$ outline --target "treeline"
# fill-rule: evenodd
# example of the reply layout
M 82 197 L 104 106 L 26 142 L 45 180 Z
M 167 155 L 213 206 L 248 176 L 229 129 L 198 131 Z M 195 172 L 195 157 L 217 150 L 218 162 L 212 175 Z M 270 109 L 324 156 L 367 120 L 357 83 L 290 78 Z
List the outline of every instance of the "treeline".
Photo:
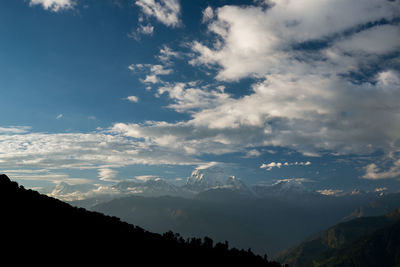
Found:
M 81 208 L 73 207 L 66 203 L 25 188 L 12 181 L 5 175 L 0 175 L 0 191 L 1 241 L 3 245 L 0 254 L 3 259 L 11 258 L 13 265 L 27 261 L 37 264 L 55 261 L 55 266 L 68 263 L 80 266 L 84 264 L 91 266 L 108 264 L 114 266 L 162 266 L 166 265 L 179 266 L 221 265 L 226 266 L 281 266 L 277 263 L 268 261 L 266 255 L 262 256 L 256 255 L 250 250 L 241 250 L 230 248 L 228 242 L 214 244 L 213 240 L 207 237 L 183 239 L 179 234 L 168 232 L 162 235 L 149 232 L 139 227 L 128 224 L 115 217 L 106 216 L 100 213 L 87 211 Z

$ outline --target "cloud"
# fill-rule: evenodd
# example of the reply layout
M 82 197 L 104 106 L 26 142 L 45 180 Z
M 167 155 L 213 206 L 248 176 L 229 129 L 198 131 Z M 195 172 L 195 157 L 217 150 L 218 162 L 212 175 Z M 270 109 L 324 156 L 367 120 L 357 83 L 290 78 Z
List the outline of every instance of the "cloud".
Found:
M 202 162 L 186 152 L 184 147 L 176 146 L 169 144 L 170 140 L 162 136 L 154 138 L 156 140 L 136 139 L 126 135 L 116 134 L 100 130 L 99 131 L 90 133 L 35 133 L 31 132 L 14 134 L 16 133 L 0 134 L 0 169 L 45 169 L 54 172 L 58 172 L 66 169 L 77 170 L 94 170 L 105 169 L 99 173 L 99 178 L 106 179 L 112 179 L 112 173 L 106 169 L 113 170 L 120 167 L 139 164 L 154 165 L 196 165 Z M 35 179 L 40 180 L 40 174 Z M 56 176 L 53 176 L 54 180 L 58 180 Z M 106 177 L 107 171 L 110 176 Z M 62 179 L 69 177 L 58 177 Z M 50 174 L 48 179 L 52 179 Z
M 378 21 L 385 19 L 389 21 L 396 17 L 400 8 L 395 2 L 375 0 L 366 2 L 361 0 L 351 2 L 343 1 L 306 1 L 273 1 L 269 8 L 253 6 L 240 7 L 227 5 L 216 10 L 216 18 L 209 25 L 209 30 L 218 36 L 211 48 L 198 42 L 193 42 L 192 50 L 200 55 L 190 62 L 195 65 L 203 64 L 207 66 L 217 65 L 221 68 L 216 78 L 223 80 L 235 80 L 249 76 L 257 76 L 280 71 L 279 65 L 284 61 L 283 68 L 290 66 L 290 61 L 293 62 L 291 50 L 294 46 L 317 40 L 324 42 L 330 38 L 337 38 L 341 43 L 343 47 L 356 48 L 361 46 L 366 49 L 375 49 L 375 52 L 383 53 L 398 47 L 398 26 L 392 25 L 378 26 L 348 35 L 343 33 L 353 31 L 361 25 Z M 387 38 L 387 43 L 378 42 L 383 37 Z
M 142 34 L 148 35 L 152 35 L 154 31 L 154 27 L 152 25 L 148 24 L 146 25 L 140 25 L 138 28 L 138 32 Z
M 109 168 L 102 168 L 98 170 L 98 176 L 100 180 L 104 181 L 111 182 L 115 181 L 115 179 L 118 173 L 117 171 Z
M 147 73 L 145 77 L 145 79 L 140 79 L 142 83 L 149 84 L 149 83 L 154 84 L 163 83 L 163 81 L 157 76 L 164 75 L 168 75 L 172 73 L 173 69 L 169 68 L 165 68 L 165 66 L 164 65 L 156 64 L 132 64 L 128 66 L 128 69 L 133 72 L 138 73 L 144 72 Z
M 190 86 L 190 83 L 176 82 L 178 83 L 171 84 L 169 83 L 164 86 L 160 87 L 157 92 L 160 95 L 167 93 L 169 97 L 174 103 L 167 106 L 175 111 L 182 112 L 191 112 L 195 110 L 203 110 L 207 108 L 212 108 L 216 107 L 221 104 L 225 103 L 226 100 L 229 99 L 229 95 L 218 90 L 207 90 Z
M 209 6 L 207 8 L 203 10 L 202 15 L 203 15 L 202 20 L 203 23 L 205 23 L 213 19 L 214 17 L 214 13 L 213 9 Z
M 76 4 L 77 3 L 73 0 L 29 0 L 29 4 L 30 6 L 37 5 L 41 5 L 45 10 L 49 10 L 54 12 L 58 12 L 64 10 L 73 9 Z
M 140 7 L 142 12 L 149 17 L 154 17 L 160 22 L 169 27 L 177 27 L 181 25 L 179 17 L 180 16 L 181 8 L 178 0 L 138 0 L 134 3 Z
M 305 161 L 307 162 L 295 162 L 291 163 L 287 162 L 282 163 L 280 162 L 273 162 L 266 164 L 264 163 L 259 167 L 265 169 L 268 171 L 269 171 L 276 167 L 278 168 L 290 166 L 307 166 L 311 165 L 311 162 L 309 161 Z
M 128 96 L 126 99 L 131 102 L 138 103 L 139 99 L 137 96 Z
M 180 58 L 182 57 L 182 53 L 177 51 L 175 51 L 168 46 L 164 44 L 160 50 L 159 54 L 157 57 L 159 60 L 165 64 L 170 64 L 173 57 L 174 58 Z
M 92 183 L 93 181 L 89 179 L 80 177 L 71 177 L 70 175 L 60 172 L 55 172 L 51 170 L 47 169 L 8 169 L 6 170 L 2 170 L 2 172 L 7 174 L 14 179 L 22 180 L 27 181 L 38 181 L 51 182 L 55 184 L 62 182 L 65 182 L 72 185 L 76 185 Z
M 158 176 L 150 175 L 143 175 L 139 176 L 135 176 L 135 179 L 141 181 L 141 182 L 145 182 L 151 180 L 157 180 L 155 181 L 162 179 Z
M 139 23 L 138 28 L 137 26 L 136 30 L 132 30 L 131 32 L 127 34 L 128 37 L 137 40 L 135 41 L 140 41 L 141 37 L 141 35 L 147 35 L 152 36 L 154 32 L 154 26 L 153 26 L 150 24 L 146 24 L 146 25 Z
M 337 196 L 342 194 L 343 192 L 343 190 L 329 189 L 324 189 L 322 190 L 316 190 L 316 192 L 320 193 L 320 194 L 328 196 Z
M 246 155 L 243 157 L 248 158 L 259 157 L 262 153 L 260 152 L 256 149 L 252 149 L 248 151 L 247 151 Z
M 273 185 L 277 185 L 281 183 L 286 183 L 293 184 L 302 185 L 302 183 L 307 183 L 314 182 L 314 181 L 308 178 L 288 178 L 284 179 L 277 179 L 273 184 Z
M 127 124 L 118 126 L 124 134 L 136 132 L 137 138 L 146 138 L 156 145 L 178 148 L 187 153 L 223 153 L 238 152 L 247 153 L 249 147 L 272 146 L 289 148 L 310 156 L 318 156 L 325 153 L 340 155 L 353 153 L 366 154 L 379 150 L 389 153 L 396 150 L 400 135 L 400 119 L 396 114 L 400 113 L 399 66 L 398 45 L 396 32 L 400 26 L 392 21 L 400 7 L 389 1 L 357 1 L 351 4 L 346 1 L 277 1 L 268 6 L 238 6 L 226 5 L 213 11 L 214 15 L 208 24 L 211 39 L 205 44 L 197 41 L 191 42 L 191 50 L 197 54 L 188 62 L 194 66 L 204 65 L 217 72 L 216 81 L 235 81 L 245 78 L 256 78 L 245 95 L 235 96 L 229 94 L 230 84 L 224 82 L 225 90 L 184 82 L 167 83 L 160 81 L 158 75 L 150 73 L 143 81 L 147 83 L 161 83 L 156 95 L 166 94 L 171 102 L 167 107 L 181 113 L 188 113 L 191 119 L 175 123 L 154 122 L 140 125 Z M 384 37 L 388 40 L 386 44 L 379 44 L 370 49 L 364 42 L 373 45 Z M 384 60 L 380 57 L 390 56 L 391 60 Z M 182 140 L 181 144 L 177 144 L 176 140 Z
M 7 127 L 0 127 L 0 134 L 20 134 L 28 132 L 31 128 L 32 127 L 26 126 L 11 126 Z
M 365 173 L 362 177 L 362 178 L 372 180 L 395 178 L 396 178 L 400 177 L 400 160 L 396 160 L 393 164 L 389 169 L 385 171 L 381 171 L 377 164 L 373 163 L 370 164 L 365 167 Z

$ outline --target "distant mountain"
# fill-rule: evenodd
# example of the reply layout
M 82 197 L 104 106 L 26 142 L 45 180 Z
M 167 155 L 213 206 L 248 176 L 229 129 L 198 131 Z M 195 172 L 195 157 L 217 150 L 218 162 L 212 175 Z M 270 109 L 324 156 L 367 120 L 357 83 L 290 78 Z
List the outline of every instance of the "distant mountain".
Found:
M 280 180 L 271 185 L 260 184 L 254 185 L 251 188 L 254 193 L 259 197 L 263 198 L 268 197 L 287 199 L 299 198 L 300 195 L 308 195 L 312 194 L 316 195 L 320 195 L 320 194 L 307 189 L 302 182 L 298 181 L 295 179 L 287 179 L 283 180 Z
M 378 197 L 364 205 L 355 209 L 349 215 L 345 217 L 345 220 L 348 220 L 362 217 L 371 216 L 378 216 L 386 214 L 400 206 L 400 193 L 392 193 L 390 194 L 379 195 Z
M 142 182 L 132 181 L 122 181 L 113 186 L 113 188 L 119 190 L 122 194 L 127 195 L 132 194 L 130 195 L 148 196 L 150 197 L 165 196 L 193 197 L 193 193 L 181 187 L 172 184 L 163 179 L 159 178 L 151 178 Z
M 400 262 L 400 207 L 393 212 L 383 216 L 358 218 L 347 222 L 336 225 L 320 233 L 315 235 L 277 258 L 282 262 L 286 263 L 293 267 L 320 266 L 399 266 Z
M 358 195 L 351 195 L 343 197 L 327 196 L 316 193 L 293 194 L 298 197 L 285 198 L 277 197 L 273 194 L 269 194 L 264 197 L 255 197 L 224 186 L 218 186 L 211 189 L 200 192 L 194 197 L 190 199 L 175 197 L 159 197 L 149 198 L 134 196 L 121 198 L 96 205 L 91 209 L 110 215 L 119 217 L 128 222 L 148 229 L 155 232 L 162 233 L 169 229 L 180 233 L 186 237 L 207 235 L 218 241 L 230 240 L 234 246 L 245 249 L 250 247 L 258 253 L 262 254 L 266 252 L 273 254 L 297 243 L 314 233 L 330 227 L 340 221 L 354 209 L 366 203 L 371 199 Z
M 232 190 L 238 192 L 242 194 L 251 194 L 250 189 L 238 178 L 234 176 L 228 174 L 220 167 L 215 166 L 203 169 L 197 169 L 193 171 L 191 175 L 187 180 L 183 187 L 183 188 L 197 193 L 202 192 L 207 190 L 223 188 Z
M 271 266 L 279 266 L 279 264 L 269 262 L 264 258 L 255 255 L 249 251 L 230 249 L 227 243 L 219 243 L 214 245 L 212 239 L 205 237 L 204 240 L 195 238 L 185 240 L 172 232 L 168 232 L 163 235 L 151 233 L 123 222 L 115 217 L 110 217 L 96 212 L 92 212 L 79 208 L 75 208 L 63 202 L 24 188 L 15 182 L 11 182 L 7 176 L 0 175 L 1 234 L 3 243 L 2 252 L 2 260 L 8 262 L 11 266 L 26 263 L 30 265 L 50 263 L 57 265 L 62 264 L 91 265 L 109 264 L 113 266 L 130 265 L 144 265 L 148 266 L 161 265 L 186 266 L 190 263 L 207 266 L 214 265 Z

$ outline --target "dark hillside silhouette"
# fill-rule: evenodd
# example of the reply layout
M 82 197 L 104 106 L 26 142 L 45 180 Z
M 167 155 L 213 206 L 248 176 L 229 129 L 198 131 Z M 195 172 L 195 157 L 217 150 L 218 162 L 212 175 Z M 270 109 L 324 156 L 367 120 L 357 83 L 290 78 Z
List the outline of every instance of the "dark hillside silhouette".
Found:
M 151 233 L 141 228 L 126 223 L 115 217 L 106 216 L 100 213 L 88 211 L 82 208 L 73 207 L 63 202 L 31 190 L 27 190 L 12 181 L 5 175 L 0 175 L 1 242 L 2 246 L 0 254 L 2 261 L 13 260 L 11 266 L 16 266 L 21 262 L 43 263 L 39 265 L 48 265 L 57 266 L 67 263 L 73 263 L 78 266 L 85 262 L 89 262 L 91 266 L 108 263 L 114 266 L 181 266 L 212 266 L 216 265 L 231 266 L 281 266 L 276 263 L 270 262 L 264 257 L 258 256 L 250 251 L 240 250 L 230 248 L 227 242 L 214 244 L 212 239 L 206 237 L 202 239 L 194 238 L 185 240 L 173 232 L 168 232 L 163 235 Z

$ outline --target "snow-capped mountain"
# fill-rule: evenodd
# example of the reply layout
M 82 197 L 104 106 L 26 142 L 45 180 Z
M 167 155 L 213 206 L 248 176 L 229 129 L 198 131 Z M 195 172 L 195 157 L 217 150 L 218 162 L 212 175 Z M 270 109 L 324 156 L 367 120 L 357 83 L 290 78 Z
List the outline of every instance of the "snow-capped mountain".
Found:
M 276 196 L 281 197 L 286 197 L 294 195 L 305 194 L 311 194 L 312 192 L 303 185 L 303 181 L 296 179 L 283 179 L 278 181 L 271 185 L 260 184 L 252 186 L 252 190 L 260 197 Z
M 181 187 L 174 185 L 163 179 L 155 177 L 142 182 L 134 181 L 122 181 L 112 187 L 118 190 L 123 194 L 135 195 L 150 196 L 174 196 L 187 197 L 192 196 L 190 192 Z
M 50 193 L 52 195 L 64 195 L 71 194 L 77 192 L 87 192 L 97 187 L 91 184 L 82 184 L 72 185 L 65 182 L 60 182 L 54 187 L 52 189 Z
M 200 192 L 212 189 L 225 188 L 244 193 L 249 194 L 250 190 L 240 179 L 234 176 L 227 174 L 222 168 L 216 167 L 210 167 L 203 169 L 197 169 L 193 171 L 191 175 L 187 180 L 183 188 L 187 189 L 194 192 Z

